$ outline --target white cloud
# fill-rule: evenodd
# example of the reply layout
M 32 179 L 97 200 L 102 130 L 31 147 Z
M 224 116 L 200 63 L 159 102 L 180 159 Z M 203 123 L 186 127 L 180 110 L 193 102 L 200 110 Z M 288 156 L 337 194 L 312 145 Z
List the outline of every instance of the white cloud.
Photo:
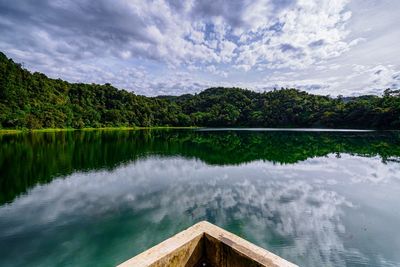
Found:
M 299 74 L 296 81 L 316 81 L 325 89 L 319 92 L 359 94 L 367 92 L 380 93 L 386 86 L 399 87 L 396 77 L 400 63 L 393 55 L 400 52 L 398 46 L 400 33 L 397 26 L 400 22 L 395 11 L 400 5 L 386 0 L 379 3 L 372 0 L 338 0 L 334 1 L 292 0 L 221 1 L 217 0 L 197 1 L 193 0 L 187 1 L 159 0 L 151 2 L 119 0 L 111 2 L 104 0 L 98 1 L 94 10 L 90 1 L 57 1 L 39 0 L 34 3 L 24 0 L 17 3 L 0 0 L 0 28 L 2 32 L 0 39 L 1 50 L 30 69 L 72 81 L 95 82 L 103 78 L 90 79 L 100 73 L 108 72 L 108 77 L 116 77 L 124 68 L 146 68 L 149 80 L 132 80 L 123 83 L 112 78 L 109 82 L 142 93 L 157 92 L 157 88 L 144 87 L 154 85 L 154 77 L 166 84 L 175 71 L 191 71 L 192 79 L 205 84 L 214 83 L 213 74 L 226 79 L 230 69 L 237 72 L 233 85 L 246 84 L 251 90 L 269 85 L 261 85 L 253 88 L 253 84 L 262 84 L 276 69 L 281 77 L 291 78 L 280 83 L 297 84 L 289 73 L 295 69 Z M 378 77 L 371 76 L 358 86 L 350 79 L 359 75 L 351 68 L 355 64 L 371 67 L 380 66 L 387 69 Z M 174 87 L 168 94 L 176 94 L 185 90 Z M 190 84 L 183 84 L 183 88 L 193 88 Z M 304 83 L 305 89 L 314 87 Z M 208 66 L 214 66 L 216 70 L 210 70 Z M 106 67 L 112 63 L 114 68 Z M 329 77 L 327 71 L 332 71 Z M 227 83 L 221 80 L 221 85 Z
M 338 56 L 349 49 L 349 44 L 344 40 L 348 33 L 345 29 L 345 24 L 351 15 L 351 11 L 345 11 L 345 7 L 349 0 L 333 1 L 326 1 L 298 1 L 298 4 L 289 9 L 282 11 L 276 18 L 272 18 L 269 24 L 271 30 L 261 31 L 253 36 L 246 34 L 240 37 L 243 40 L 257 40 L 247 45 L 241 46 L 241 51 L 238 62 L 247 65 L 254 66 L 260 63 L 266 63 L 267 68 L 305 68 L 314 63 L 326 59 Z

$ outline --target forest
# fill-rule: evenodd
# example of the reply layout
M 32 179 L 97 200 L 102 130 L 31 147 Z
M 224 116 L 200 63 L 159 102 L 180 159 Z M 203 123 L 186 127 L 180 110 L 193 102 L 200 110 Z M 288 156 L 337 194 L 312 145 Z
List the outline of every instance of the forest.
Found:
M 353 97 L 335 97 L 316 95 L 292 88 L 283 88 L 276 90 L 260 92 L 237 88 L 210 88 L 193 95 L 146 97 L 115 88 L 110 84 L 99 85 L 95 84 L 71 83 L 58 79 L 52 79 L 41 73 L 36 72 L 32 73 L 0 52 L 0 129 L 85 128 L 112 127 L 190 126 L 221 127 L 311 127 L 334 128 L 385 129 L 400 129 L 400 90 L 386 89 L 382 96 L 368 95 Z

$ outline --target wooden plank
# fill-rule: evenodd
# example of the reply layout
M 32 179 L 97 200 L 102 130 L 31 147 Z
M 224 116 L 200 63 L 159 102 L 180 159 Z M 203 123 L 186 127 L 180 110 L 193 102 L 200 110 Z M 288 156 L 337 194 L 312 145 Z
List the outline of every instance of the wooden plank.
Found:
M 287 261 L 272 253 L 249 242 L 225 230 L 205 221 L 202 221 L 153 247 L 125 262 L 119 265 L 119 267 L 142 267 L 149 266 L 153 267 L 164 266 L 178 266 L 191 267 L 199 264 L 200 260 L 205 260 L 215 267 L 219 266 L 228 267 L 254 266 L 275 267 L 296 267 L 296 265 Z

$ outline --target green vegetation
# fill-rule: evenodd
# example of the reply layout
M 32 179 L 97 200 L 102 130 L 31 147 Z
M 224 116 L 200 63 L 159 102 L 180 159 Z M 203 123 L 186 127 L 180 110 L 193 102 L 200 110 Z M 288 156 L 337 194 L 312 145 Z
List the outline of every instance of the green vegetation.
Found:
M 38 183 L 47 183 L 56 177 L 60 177 L 79 171 L 86 171 L 102 169 L 112 169 L 120 165 L 153 155 L 160 156 L 178 156 L 188 158 L 197 158 L 209 164 L 224 165 L 240 164 L 257 160 L 263 160 L 279 164 L 291 164 L 311 158 L 324 156 L 334 153 L 338 157 L 343 153 L 367 157 L 380 157 L 383 162 L 396 161 L 400 158 L 400 131 L 374 132 L 295 132 L 227 131 L 165 130 L 117 131 L 72 131 L 28 133 L 9 135 L 0 135 L 0 168 L 2 172 L 0 178 L 0 204 L 13 200 L 17 196 Z
M 99 131 L 97 130 L 106 131 L 120 131 L 127 130 L 125 131 L 138 130 L 147 130 L 168 129 L 190 129 L 199 128 L 197 127 L 180 127 L 174 126 L 176 127 L 166 126 L 154 126 L 152 127 L 110 127 L 88 128 L 83 128 L 79 129 L 69 128 L 54 128 L 32 129 L 0 129 L 0 135 L 5 134 L 13 134 L 30 133 L 51 132 L 77 131 Z
M 400 129 L 400 90 L 386 90 L 383 96 L 340 97 L 336 98 L 314 95 L 294 89 L 284 89 L 261 93 L 237 88 L 212 88 L 195 95 L 149 97 L 141 96 L 123 90 L 119 90 L 108 84 L 103 85 L 75 83 L 70 83 L 57 79 L 51 79 L 40 73 L 27 71 L 0 52 L 0 129 L 82 128 L 121 127 L 184 126 L 202 126 L 269 127 L 310 127 L 355 128 Z

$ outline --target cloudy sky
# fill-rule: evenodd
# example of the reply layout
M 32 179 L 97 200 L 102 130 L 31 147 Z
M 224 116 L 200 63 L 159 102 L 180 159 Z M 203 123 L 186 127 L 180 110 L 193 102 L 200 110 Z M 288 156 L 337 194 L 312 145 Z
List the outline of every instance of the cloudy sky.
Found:
M 318 94 L 342 95 L 379 94 L 386 88 L 400 89 L 400 1 L 396 0 L 242 0 L 184 0 L 91 0 L 0 0 L 0 50 L 30 70 L 42 72 L 51 77 L 64 79 L 72 82 L 107 83 L 140 94 L 149 95 L 195 93 L 212 86 L 236 86 L 258 91 L 270 90 L 275 87 L 294 87 Z

